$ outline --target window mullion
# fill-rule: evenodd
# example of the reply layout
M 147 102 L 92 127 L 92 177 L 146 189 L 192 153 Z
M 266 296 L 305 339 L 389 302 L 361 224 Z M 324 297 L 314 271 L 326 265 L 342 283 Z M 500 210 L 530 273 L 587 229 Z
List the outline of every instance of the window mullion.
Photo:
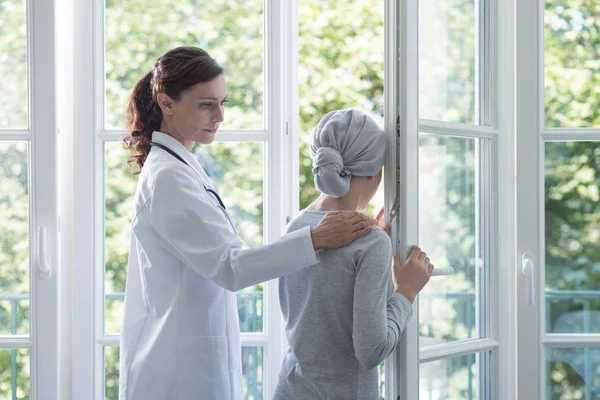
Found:
M 59 358 L 57 346 L 58 339 L 58 282 L 56 278 L 58 269 L 58 228 L 57 213 L 56 144 L 55 63 L 54 17 L 55 9 L 53 0 L 28 1 L 28 43 L 30 110 L 29 117 L 31 122 L 30 161 L 30 184 L 32 191 L 30 197 L 30 280 L 31 334 L 33 345 L 31 356 L 31 380 L 30 395 L 33 399 L 43 397 L 50 399 L 58 399 L 58 385 L 59 377 L 56 366 Z M 38 228 L 46 231 L 46 257 L 50 263 L 50 276 L 42 277 L 39 273 L 39 245 Z
M 264 192 L 265 242 L 271 243 L 281 237 L 286 223 L 287 209 L 286 196 L 298 196 L 298 188 L 289 187 L 291 169 L 284 168 L 284 163 L 289 157 L 288 150 L 290 113 L 289 112 L 291 82 L 287 78 L 289 65 L 288 60 L 290 49 L 286 32 L 286 16 L 290 12 L 295 12 L 295 3 L 282 2 L 275 0 L 265 0 L 265 124 L 267 128 L 266 136 L 265 157 L 266 175 Z M 264 398 L 271 398 L 274 394 L 283 353 L 284 331 L 278 296 L 278 279 L 265 283 L 265 334 L 268 340 L 264 344 Z M 220 140 L 226 139 L 230 135 L 222 134 Z
M 395 38 L 386 44 L 386 48 L 390 45 L 400 62 L 394 64 L 398 83 L 386 88 L 394 93 L 398 93 L 397 103 L 398 109 L 392 109 L 392 115 L 398 116 L 398 128 L 399 142 L 397 154 L 397 167 L 399 171 L 396 192 L 399 198 L 400 209 L 397 220 L 396 250 L 406 255 L 410 245 L 418 243 L 418 183 L 419 120 L 418 65 L 419 56 L 418 45 L 418 0 L 409 0 L 387 9 L 393 12 L 394 23 L 390 28 L 399 29 L 397 34 L 389 35 L 388 38 Z M 413 315 L 407 326 L 400 342 L 399 351 L 396 352 L 398 370 L 396 372 L 397 391 L 391 395 L 394 400 L 399 394 L 402 399 L 419 399 L 419 352 L 418 299 L 413 303 Z
M 72 110 L 72 114 L 65 117 L 65 128 L 61 133 L 64 149 L 71 151 L 73 167 L 67 177 L 66 183 L 72 190 L 72 208 L 69 214 L 71 223 L 62 234 L 71 238 L 70 258 L 65 259 L 66 267 L 72 269 L 71 279 L 64 282 L 72 287 L 72 309 L 64 312 L 72 315 L 71 324 L 71 336 L 72 371 L 76 372 L 77 380 L 71 375 L 71 399 L 96 399 L 94 376 L 95 347 L 94 332 L 95 321 L 94 258 L 94 205 L 96 204 L 94 195 L 95 175 L 94 167 L 95 125 L 94 97 L 96 92 L 94 72 L 98 62 L 94 57 L 94 48 L 98 45 L 94 40 L 94 32 L 89 28 L 97 23 L 94 17 L 95 2 L 70 1 L 63 6 L 72 8 L 66 23 L 73 25 L 73 53 L 69 55 L 69 68 L 73 68 L 71 76 L 64 76 L 66 89 L 72 90 L 72 96 L 65 95 L 65 103 L 60 107 Z M 62 393 L 65 399 L 69 398 L 68 393 Z
M 498 348 L 500 342 L 487 338 L 482 339 L 476 339 L 457 342 L 447 343 L 432 346 L 422 347 L 420 351 L 420 363 L 423 363 L 451 357 L 457 357 Z

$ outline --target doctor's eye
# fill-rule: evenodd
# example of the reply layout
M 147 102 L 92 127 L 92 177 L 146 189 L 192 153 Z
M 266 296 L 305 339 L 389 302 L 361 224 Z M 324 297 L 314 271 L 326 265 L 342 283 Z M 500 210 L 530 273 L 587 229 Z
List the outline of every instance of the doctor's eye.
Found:
M 224 99 L 221 103 L 222 106 L 226 105 L 225 104 L 229 102 L 229 100 L 228 99 Z
M 202 109 L 210 109 L 213 105 L 213 103 L 202 103 L 198 106 Z

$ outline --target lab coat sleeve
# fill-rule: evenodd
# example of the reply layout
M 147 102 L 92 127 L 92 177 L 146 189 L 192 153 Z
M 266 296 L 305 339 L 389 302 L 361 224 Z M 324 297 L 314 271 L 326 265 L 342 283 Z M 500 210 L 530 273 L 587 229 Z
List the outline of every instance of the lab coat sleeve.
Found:
M 159 239 L 168 251 L 190 268 L 230 291 L 236 291 L 249 286 L 291 273 L 318 263 L 312 243 L 309 227 L 288 234 L 271 244 L 248 249 L 241 249 L 242 244 L 238 236 L 233 232 L 224 210 L 212 203 L 207 192 L 194 178 L 185 165 L 163 169 L 156 176 L 149 207 L 151 225 Z

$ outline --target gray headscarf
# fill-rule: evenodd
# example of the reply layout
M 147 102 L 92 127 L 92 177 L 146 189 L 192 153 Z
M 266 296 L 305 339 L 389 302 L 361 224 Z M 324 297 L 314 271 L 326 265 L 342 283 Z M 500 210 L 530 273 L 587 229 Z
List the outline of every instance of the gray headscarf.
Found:
M 315 185 L 320 192 L 335 197 L 342 197 L 349 191 L 351 176 L 374 176 L 378 174 L 384 163 L 386 142 L 384 133 L 373 119 L 361 111 L 354 109 L 344 109 L 330 112 L 321 119 L 312 133 L 312 142 L 310 148 L 310 155 L 313 162 L 313 170 Z

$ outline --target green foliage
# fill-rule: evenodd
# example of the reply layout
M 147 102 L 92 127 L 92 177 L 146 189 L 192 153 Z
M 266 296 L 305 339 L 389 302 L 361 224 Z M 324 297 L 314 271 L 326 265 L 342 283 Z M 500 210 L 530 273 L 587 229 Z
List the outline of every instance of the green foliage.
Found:
M 308 0 L 299 2 L 299 62 L 298 73 L 299 79 L 300 145 L 300 209 L 304 208 L 318 197 L 318 192 L 313 185 L 312 162 L 309 157 L 310 133 L 324 114 L 337 109 L 354 107 L 368 112 L 383 126 L 384 29 L 383 31 L 384 13 L 383 1 L 353 1 L 350 7 L 347 0 L 334 0 L 328 1 Z
M 13 128 L 27 128 L 28 124 L 27 83 L 27 37 L 26 14 L 26 0 L 0 0 L 0 75 L 3 79 L 0 95 L 0 129 Z
M 600 36 L 599 32 L 600 18 L 600 2 L 587 0 L 546 0 L 544 17 L 545 23 L 545 32 L 544 39 L 546 48 L 545 57 L 545 98 L 546 126 L 551 127 L 596 127 L 600 126 L 600 55 Z
M 220 128 L 257 129 L 262 128 L 264 86 L 263 81 L 264 61 L 262 46 L 264 37 L 262 0 L 220 0 L 209 2 L 193 0 L 174 0 L 167 2 L 150 2 L 142 0 L 132 0 L 116 1 L 106 1 L 105 22 L 106 60 L 105 64 L 106 84 L 106 127 L 122 127 L 124 123 L 123 114 L 132 88 L 145 73 L 152 70 L 154 61 L 169 49 L 182 45 L 202 47 L 224 67 L 228 81 L 229 101 L 226 120 Z

